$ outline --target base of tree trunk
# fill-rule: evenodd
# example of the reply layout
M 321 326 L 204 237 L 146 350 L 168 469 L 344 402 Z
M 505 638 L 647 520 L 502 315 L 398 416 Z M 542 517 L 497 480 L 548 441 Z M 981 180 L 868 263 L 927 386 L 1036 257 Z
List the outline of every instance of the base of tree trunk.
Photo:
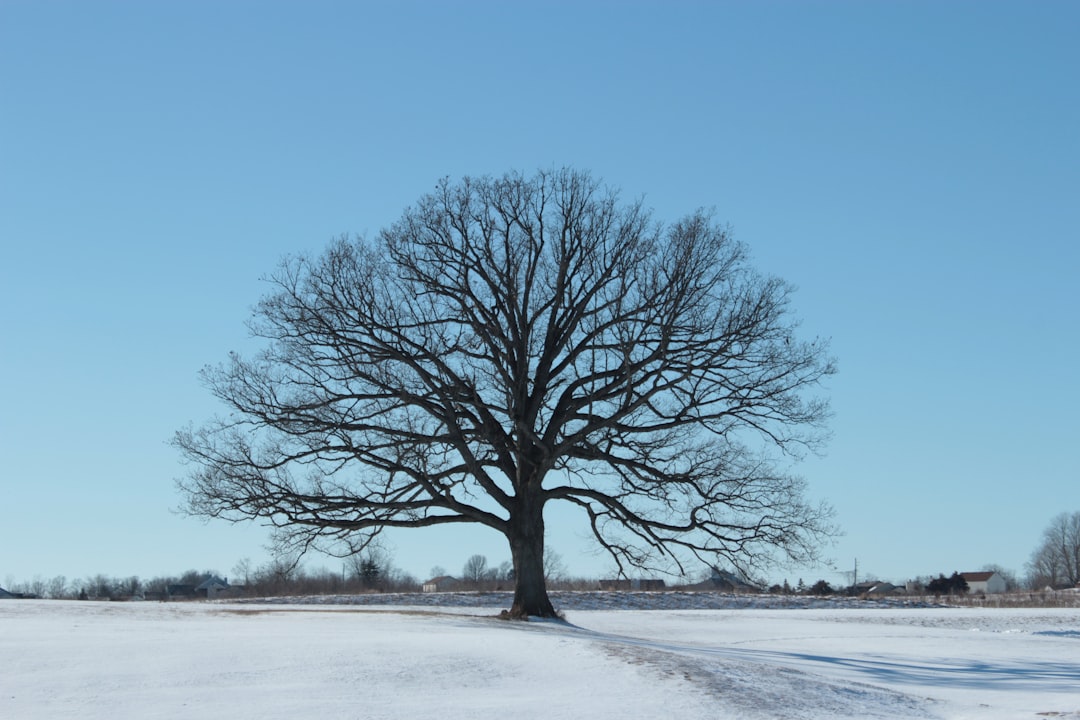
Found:
M 518 587 L 510 609 L 502 611 L 505 619 L 526 620 L 530 617 L 545 618 L 558 618 L 559 616 L 548 596 L 542 582 L 539 587 Z
M 528 612 L 523 608 L 517 607 L 513 607 L 508 610 L 502 610 L 498 616 L 500 619 L 516 621 L 527 621 L 531 618 L 558 619 L 563 619 L 560 613 L 559 613 L 552 608 L 550 613 L 544 613 Z

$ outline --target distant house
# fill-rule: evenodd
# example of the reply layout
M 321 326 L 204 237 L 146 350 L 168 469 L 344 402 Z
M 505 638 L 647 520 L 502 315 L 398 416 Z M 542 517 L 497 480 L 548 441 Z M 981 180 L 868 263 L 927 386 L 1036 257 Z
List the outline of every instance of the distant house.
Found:
M 35 594 L 29 593 L 9 592 L 0 587 L 0 599 L 39 599 L 39 596 Z
M 862 591 L 862 594 L 873 595 L 885 595 L 894 594 L 899 591 L 903 591 L 903 588 L 899 588 L 891 583 L 879 581 L 875 581 L 869 584 L 869 587 Z
M 849 592 L 852 594 L 862 594 L 867 592 L 876 585 L 878 584 L 878 580 L 870 580 L 856 583 L 849 588 Z
M 665 589 L 666 585 L 664 579 L 601 579 L 599 585 L 601 590 L 610 591 L 622 590 L 623 591 L 656 591 Z
M 970 572 L 960 573 L 960 576 L 968 583 L 968 592 L 971 594 L 992 594 L 1003 593 L 1007 590 L 1005 580 L 998 573 L 989 571 L 985 572 Z
M 751 593 L 760 592 L 762 589 L 732 572 L 718 569 L 714 569 L 708 581 L 717 589 L 728 592 L 743 593 Z
M 195 591 L 196 595 L 212 600 L 226 594 L 231 589 L 226 579 L 219 578 L 215 576 L 211 576 L 195 587 Z
M 686 590 L 697 591 L 707 591 L 731 593 L 760 593 L 761 589 L 745 580 L 732 572 L 714 568 L 710 577 L 702 582 L 684 587 Z
M 875 596 L 903 594 L 909 590 L 904 586 L 898 586 L 888 582 L 875 579 L 860 582 L 847 588 L 847 594 L 857 596 Z
M 451 591 L 460 587 L 461 581 L 451 576 L 438 576 L 423 583 L 422 591 L 426 593 Z

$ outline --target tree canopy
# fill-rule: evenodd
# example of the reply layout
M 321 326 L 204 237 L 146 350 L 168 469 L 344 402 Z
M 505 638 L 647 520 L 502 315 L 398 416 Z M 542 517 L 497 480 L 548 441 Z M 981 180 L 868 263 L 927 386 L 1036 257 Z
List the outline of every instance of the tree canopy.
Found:
M 374 239 L 337 239 L 321 254 L 287 258 L 269 280 L 274 289 L 256 307 L 249 327 L 266 345 L 260 354 L 203 370 L 206 386 L 231 410 L 228 415 L 177 433 L 174 441 L 192 467 L 180 484 L 189 511 L 202 516 L 269 521 L 287 543 L 353 553 L 383 529 L 478 523 L 502 533 L 510 543 L 516 588 L 512 615 L 553 615 L 544 583 L 544 508 L 553 501 L 571 504 L 621 570 L 723 559 L 745 569 L 779 559 L 811 561 L 832 529 L 830 507 L 806 501 L 803 481 L 785 470 L 792 460 L 821 443 L 829 408 L 819 385 L 835 369 L 824 342 L 797 338 L 789 284 L 754 270 L 742 245 L 702 210 L 667 225 L 582 171 L 568 170 L 442 181 Z

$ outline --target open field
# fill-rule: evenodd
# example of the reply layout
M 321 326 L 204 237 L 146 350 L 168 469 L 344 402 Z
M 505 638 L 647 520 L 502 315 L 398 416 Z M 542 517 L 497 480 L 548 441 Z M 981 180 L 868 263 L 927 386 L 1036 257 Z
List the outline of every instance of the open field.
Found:
M 999 718 L 1080 717 L 1080 609 L 993 609 L 811 604 L 786 610 L 743 604 L 702 610 L 687 598 L 667 597 L 664 609 L 635 610 L 616 593 L 568 608 L 566 622 L 515 623 L 496 620 L 488 598 L 458 596 L 443 606 L 326 604 L 110 603 L 47 601 L 0 601 L 0 718 L 187 718 L 199 716 L 281 718 L 471 718 L 487 716 L 525 718 Z

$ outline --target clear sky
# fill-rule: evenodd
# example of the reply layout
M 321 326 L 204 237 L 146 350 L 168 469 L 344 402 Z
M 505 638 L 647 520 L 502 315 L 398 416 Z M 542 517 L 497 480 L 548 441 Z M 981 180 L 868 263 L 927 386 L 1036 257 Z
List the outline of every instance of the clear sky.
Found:
M 221 410 L 198 381 L 198 369 L 253 346 L 243 322 L 268 286 L 260 281 L 288 253 L 318 250 L 340 233 L 372 235 L 441 178 L 567 166 L 588 170 L 669 220 L 708 206 L 750 246 L 758 268 L 791 281 L 806 335 L 829 337 L 841 371 L 828 383 L 835 413 L 827 454 L 800 465 L 813 497 L 832 502 L 845 533 L 829 552 L 839 565 L 895 581 L 995 563 L 1020 572 L 1051 517 L 1080 509 L 1080 4 L 1072 2 L 400 2 L 147 2 L 0 0 L 0 582 L 66 575 L 151 576 L 266 562 L 264 529 L 183 518 L 173 481 L 184 471 L 168 441 L 175 430 Z M 501 535 L 480 529 L 419 531 L 390 537 L 395 564 L 421 578 L 436 564 L 456 573 L 474 552 L 497 564 L 510 556 Z M 606 575 L 610 564 L 590 550 L 580 527 L 555 516 L 549 543 L 574 575 Z M 776 573 L 779 577 L 842 580 L 837 572 L 805 568 Z M 338 567 L 333 559 L 314 557 L 308 566 Z

